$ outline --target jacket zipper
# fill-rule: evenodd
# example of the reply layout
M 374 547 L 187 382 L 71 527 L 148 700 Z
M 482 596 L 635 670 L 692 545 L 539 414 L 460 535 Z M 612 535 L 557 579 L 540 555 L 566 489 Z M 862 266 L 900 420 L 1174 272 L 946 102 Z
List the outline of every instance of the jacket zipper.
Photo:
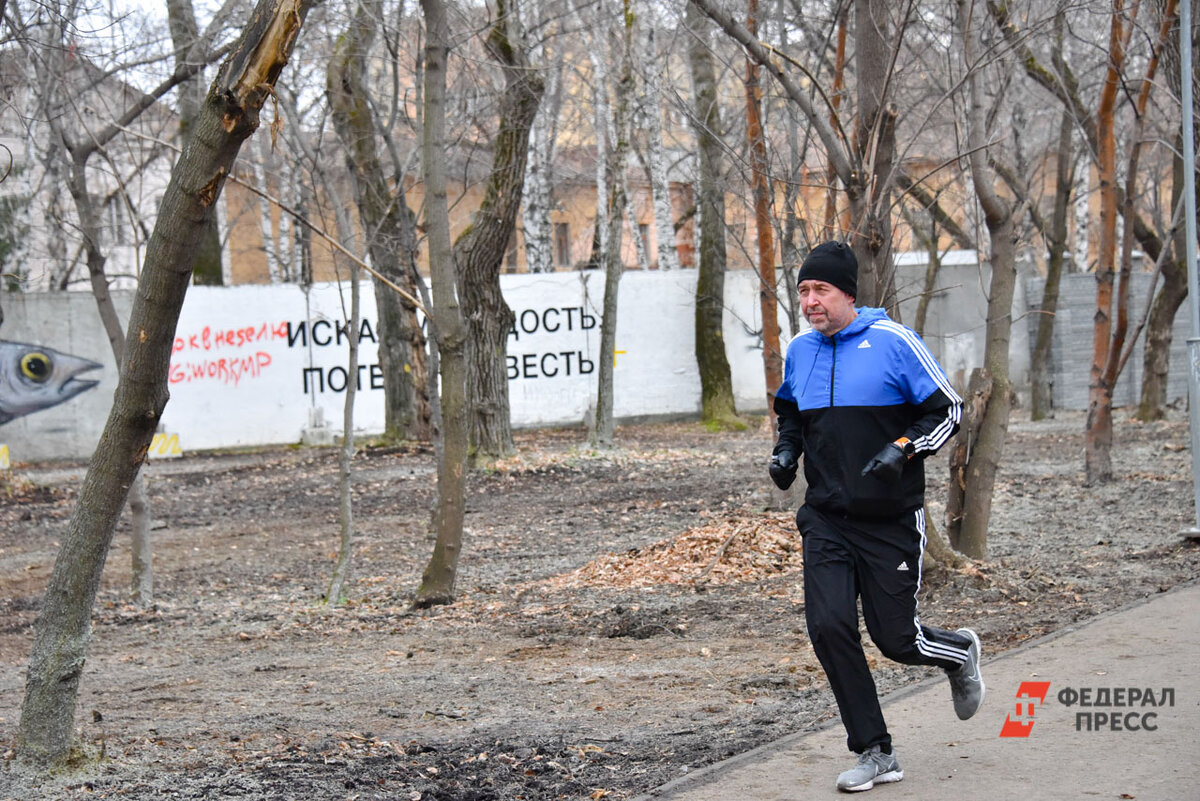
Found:
M 829 408 L 833 409 L 834 403 L 834 390 L 836 370 L 836 357 L 837 343 L 836 336 L 830 340 L 832 345 L 830 384 L 830 395 Z

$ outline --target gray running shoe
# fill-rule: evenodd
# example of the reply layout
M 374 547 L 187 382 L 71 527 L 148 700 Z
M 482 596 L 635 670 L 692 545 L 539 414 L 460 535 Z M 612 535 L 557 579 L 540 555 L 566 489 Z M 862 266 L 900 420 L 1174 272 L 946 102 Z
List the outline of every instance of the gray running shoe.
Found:
M 959 719 L 966 720 L 975 715 L 983 701 L 986 688 L 980 672 L 979 663 L 981 648 L 980 641 L 976 633 L 968 628 L 960 628 L 956 632 L 967 637 L 972 641 L 969 647 L 967 660 L 957 669 L 947 671 L 951 688 L 954 708 Z
M 854 792 L 870 790 L 877 783 L 897 782 L 903 779 L 903 773 L 894 754 L 883 754 L 880 746 L 876 745 L 858 755 L 858 765 L 840 774 L 837 781 L 837 789 L 847 792 Z

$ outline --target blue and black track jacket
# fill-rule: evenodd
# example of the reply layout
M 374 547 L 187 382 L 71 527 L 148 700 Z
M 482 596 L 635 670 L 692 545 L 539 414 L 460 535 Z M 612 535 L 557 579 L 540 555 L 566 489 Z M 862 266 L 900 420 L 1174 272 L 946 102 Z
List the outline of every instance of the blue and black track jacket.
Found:
M 774 453 L 790 450 L 797 458 L 804 457 L 804 473 L 808 484 L 806 504 L 826 512 L 868 519 L 894 518 L 924 505 L 924 457 L 933 454 L 958 431 L 963 402 L 917 333 L 891 320 L 881 308 L 861 307 L 852 323 L 831 338 L 811 329 L 794 337 L 786 350 L 783 381 L 773 404 L 778 417 L 779 437 Z M 916 447 L 897 485 L 861 475 L 863 467 L 881 448 L 903 436 Z

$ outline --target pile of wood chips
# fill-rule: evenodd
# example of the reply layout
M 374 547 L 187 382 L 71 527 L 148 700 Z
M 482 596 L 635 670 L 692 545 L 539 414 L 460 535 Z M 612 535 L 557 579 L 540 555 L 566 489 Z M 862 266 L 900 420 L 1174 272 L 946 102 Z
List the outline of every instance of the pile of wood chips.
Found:
M 552 588 L 595 587 L 631 588 L 668 584 L 697 585 L 719 585 L 740 582 L 750 582 L 802 569 L 801 541 L 790 514 L 764 513 L 727 519 L 687 530 L 677 537 L 624 553 L 609 553 L 572 572 L 556 577 L 545 583 Z
M 729 463 L 734 458 L 728 453 L 713 453 L 684 448 L 648 448 L 629 447 L 605 449 L 596 449 L 585 446 L 576 446 L 566 450 L 540 449 L 536 447 L 526 447 L 509 457 L 497 460 L 489 468 L 502 475 L 515 475 L 533 473 L 553 468 L 562 468 L 574 470 L 585 470 L 591 465 L 611 466 L 623 469 L 632 469 L 673 464 L 701 464 L 711 466 Z

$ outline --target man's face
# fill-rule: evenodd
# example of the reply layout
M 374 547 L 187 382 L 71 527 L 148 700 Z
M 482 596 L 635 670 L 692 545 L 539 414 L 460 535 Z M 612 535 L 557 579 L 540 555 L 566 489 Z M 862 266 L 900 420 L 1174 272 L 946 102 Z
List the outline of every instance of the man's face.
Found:
M 844 328 L 855 318 L 854 298 L 835 286 L 823 281 L 810 279 L 800 282 L 798 289 L 802 313 L 813 329 L 830 338 Z

